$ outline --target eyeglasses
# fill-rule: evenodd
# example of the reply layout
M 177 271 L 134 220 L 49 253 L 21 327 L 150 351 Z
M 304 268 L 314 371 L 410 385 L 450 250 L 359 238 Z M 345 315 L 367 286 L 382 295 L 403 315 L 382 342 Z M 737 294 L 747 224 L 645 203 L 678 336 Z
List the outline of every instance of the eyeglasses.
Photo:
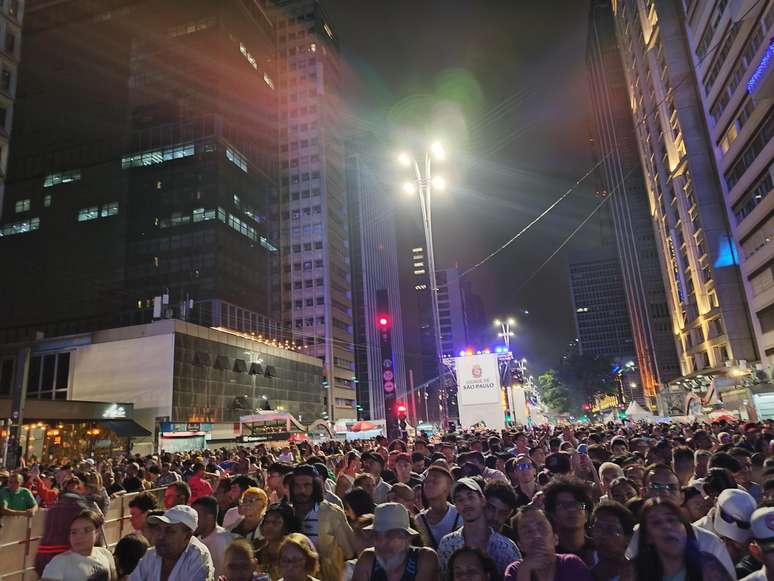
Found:
M 649 484 L 649 489 L 654 492 L 673 492 L 677 490 L 677 487 L 673 484 L 669 483 L 665 484 L 653 482 Z
M 719 513 L 723 521 L 730 524 L 736 524 L 737 527 L 741 529 L 746 530 L 750 529 L 751 525 L 749 521 L 745 521 L 739 520 L 732 516 L 722 509 L 719 508 Z
M 557 509 L 566 511 L 570 511 L 575 510 L 582 511 L 586 510 L 586 504 L 582 502 L 574 501 L 567 501 L 563 502 L 558 502 L 556 505 Z
M 521 464 L 516 464 L 515 467 L 517 471 L 525 471 L 529 470 L 533 468 L 533 465 L 528 463 L 519 463 Z

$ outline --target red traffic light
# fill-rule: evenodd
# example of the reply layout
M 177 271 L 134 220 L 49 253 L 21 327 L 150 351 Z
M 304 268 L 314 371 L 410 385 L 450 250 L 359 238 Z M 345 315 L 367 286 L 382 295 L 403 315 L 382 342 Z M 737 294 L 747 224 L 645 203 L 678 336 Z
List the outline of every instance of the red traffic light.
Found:
M 396 411 L 399 413 L 406 413 L 407 411 L 407 407 L 406 405 L 402 403 L 398 403 L 396 406 Z
M 376 320 L 377 326 L 385 331 L 391 327 L 391 318 L 386 314 L 378 314 Z

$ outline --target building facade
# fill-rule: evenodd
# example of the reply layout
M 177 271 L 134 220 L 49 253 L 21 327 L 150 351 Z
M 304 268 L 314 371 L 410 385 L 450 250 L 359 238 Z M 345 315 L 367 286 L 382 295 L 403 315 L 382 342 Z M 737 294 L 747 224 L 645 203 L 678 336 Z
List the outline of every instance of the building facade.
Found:
M 625 291 L 618 257 L 613 248 L 603 248 L 586 252 L 577 252 L 570 258 L 569 271 L 572 302 L 577 331 L 578 349 L 581 354 L 604 356 L 623 361 L 634 356 L 634 343 L 631 332 Z
M 590 9 L 586 59 L 589 89 L 592 105 L 594 154 L 601 163 L 599 172 L 602 185 L 602 195 L 610 197 L 607 204 L 612 218 L 614 232 L 636 361 L 645 394 L 654 396 L 658 387 L 679 376 L 681 372 L 677 356 L 672 326 L 659 264 L 658 252 L 632 118 L 610 0 L 594 0 Z M 576 318 L 579 322 L 586 317 L 586 313 L 576 312 Z M 584 343 L 581 333 L 581 348 Z
M 756 361 L 757 353 L 733 233 L 729 223 L 723 189 L 719 180 L 711 142 L 708 136 L 700 89 L 693 71 L 697 64 L 683 25 L 685 3 L 668 0 L 625 0 L 614 3 L 616 26 L 640 156 L 642 164 L 670 314 L 683 377 L 725 368 L 727 362 Z M 727 2 L 709 2 L 705 5 L 727 6 Z M 703 41 L 705 51 L 713 43 Z
M 774 365 L 774 196 L 769 195 L 774 187 L 772 168 L 774 157 L 774 112 L 771 106 L 774 95 L 774 72 L 771 62 L 774 51 L 772 40 L 774 20 L 774 2 L 761 0 L 741 2 L 696 1 L 688 3 L 683 17 L 711 148 L 735 243 L 735 252 L 740 268 L 752 325 L 762 364 Z
M 261 2 L 135 1 L 100 3 L 72 0 L 54 3 L 36 2 L 27 7 L 25 60 L 20 70 L 15 149 L 10 161 L 1 229 L 0 252 L 4 280 L 0 310 L 4 340 L 13 341 L 41 331 L 51 336 L 153 320 L 155 297 L 163 297 L 163 313 L 208 325 L 222 325 L 277 337 L 280 331 L 270 320 L 270 261 L 278 246 L 268 238 L 268 210 L 276 195 L 276 110 L 274 28 Z
M 10 0 L 0 5 L 0 220 L 2 220 L 3 212 L 4 184 L 7 173 L 10 139 L 13 122 L 14 109 L 21 49 L 21 40 L 22 26 L 25 6 L 23 0 Z
M 350 144 L 347 160 L 347 179 L 350 245 L 352 264 L 352 294 L 357 402 L 360 419 L 383 419 L 393 411 L 385 407 L 384 362 L 388 354 L 382 352 L 380 318 L 386 318 L 394 378 L 389 392 L 394 392 L 396 401 L 409 402 L 406 366 L 395 225 L 395 197 L 385 193 L 377 167 L 367 153 L 372 150 L 360 139 Z
M 438 304 L 441 335 L 441 346 L 443 355 L 454 357 L 458 351 L 467 347 L 469 342 L 469 336 L 462 282 L 459 277 L 458 267 L 436 270 L 436 279 L 438 286 Z
M 211 329 L 177 320 L 166 320 L 153 323 L 43 339 L 33 344 L 28 377 L 27 400 L 47 401 L 133 402 L 133 420 L 151 432 L 159 432 L 160 422 L 189 425 L 195 423 L 206 426 L 203 442 L 212 439 L 236 441 L 234 423 L 267 407 L 290 414 L 307 426 L 319 419 L 323 411 L 322 362 L 297 350 L 285 349 L 243 333 Z M 14 350 L 0 349 L 0 399 L 11 394 L 17 354 Z
M 338 39 L 330 20 L 317 0 L 271 0 L 270 10 L 276 29 L 279 105 L 280 196 L 277 211 L 282 244 L 276 279 L 281 286 L 283 322 L 295 341 L 306 346 L 308 352 L 323 359 L 329 388 L 326 413 L 332 421 L 356 417 L 355 358 L 353 342 L 352 293 L 345 169 L 344 119 L 341 100 L 341 68 Z

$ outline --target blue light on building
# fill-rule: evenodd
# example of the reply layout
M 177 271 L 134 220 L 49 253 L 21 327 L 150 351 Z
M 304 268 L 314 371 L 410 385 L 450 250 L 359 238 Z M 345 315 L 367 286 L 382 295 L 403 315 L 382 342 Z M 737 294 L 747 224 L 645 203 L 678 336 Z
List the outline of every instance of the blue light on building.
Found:
M 764 77 L 774 57 L 774 39 L 772 39 L 766 51 L 747 84 L 747 89 L 749 94 L 753 94 Z
M 720 237 L 719 242 L 719 246 L 716 260 L 714 264 L 714 268 L 719 268 L 738 265 L 737 254 L 733 240 L 729 236 L 725 235 Z

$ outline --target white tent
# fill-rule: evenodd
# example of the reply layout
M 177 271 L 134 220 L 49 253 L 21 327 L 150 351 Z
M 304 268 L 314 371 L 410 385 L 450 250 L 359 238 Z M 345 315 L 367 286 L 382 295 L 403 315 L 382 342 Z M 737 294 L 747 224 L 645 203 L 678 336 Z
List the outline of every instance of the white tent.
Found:
M 651 412 L 646 410 L 635 401 L 632 401 L 626 410 L 625 414 L 630 421 L 655 421 L 655 416 Z

